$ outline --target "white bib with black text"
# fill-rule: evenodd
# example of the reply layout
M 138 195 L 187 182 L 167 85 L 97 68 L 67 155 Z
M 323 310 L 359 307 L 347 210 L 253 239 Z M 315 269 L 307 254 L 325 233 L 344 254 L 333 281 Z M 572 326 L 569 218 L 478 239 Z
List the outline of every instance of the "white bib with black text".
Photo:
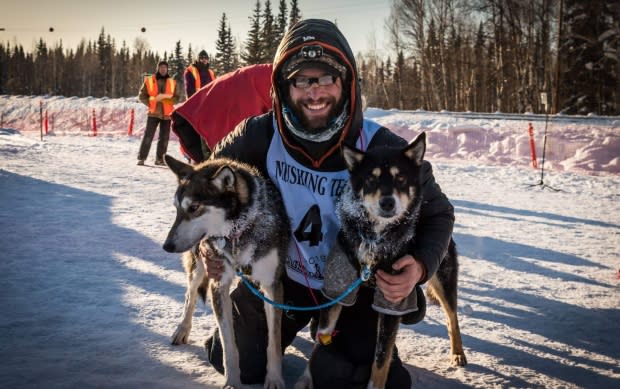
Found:
M 323 172 L 317 171 L 298 162 L 286 150 L 274 119 L 274 135 L 268 150 L 266 163 L 269 176 L 281 192 L 286 210 L 291 222 L 292 234 L 286 265 L 287 276 L 300 284 L 316 289 L 321 289 L 323 284 L 323 270 L 326 259 L 340 229 L 340 224 L 335 211 L 335 201 L 349 178 L 349 171 Z M 364 120 L 361 134 L 356 144 L 357 149 L 365 151 L 368 144 L 381 126 L 369 120 Z

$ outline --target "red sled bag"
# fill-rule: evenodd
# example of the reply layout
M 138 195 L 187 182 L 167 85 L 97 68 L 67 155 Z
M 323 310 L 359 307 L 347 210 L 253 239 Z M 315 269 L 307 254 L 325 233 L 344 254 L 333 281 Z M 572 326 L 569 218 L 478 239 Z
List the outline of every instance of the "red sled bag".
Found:
M 194 162 L 201 162 L 206 158 L 203 154 L 200 139 L 203 138 L 208 146 L 212 150 L 218 142 L 236 127 L 244 119 L 268 112 L 273 107 L 270 93 L 272 64 L 260 64 L 243 67 L 217 78 L 204 86 L 175 110 L 172 114 L 172 129 L 178 137 L 184 151 Z

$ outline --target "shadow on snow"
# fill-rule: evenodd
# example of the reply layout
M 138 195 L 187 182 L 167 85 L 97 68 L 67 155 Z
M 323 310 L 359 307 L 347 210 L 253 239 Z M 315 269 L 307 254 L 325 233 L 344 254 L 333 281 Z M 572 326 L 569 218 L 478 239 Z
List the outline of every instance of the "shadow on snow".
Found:
M 177 255 L 173 261 L 161 248 L 161 244 L 127 228 L 120 227 L 111 220 L 110 210 L 112 199 L 105 196 L 0 170 L 0 250 L 3 259 L 0 263 L 2 291 L 0 298 L 3 314 L 0 320 L 0 358 L 4 361 L 0 370 L 0 380 L 6 387 L 39 387 L 44 384 L 59 387 L 90 387 L 94 386 L 125 387 L 145 387 L 157 382 L 158 386 L 193 388 L 204 387 L 191 376 L 155 359 L 146 345 L 159 344 L 170 351 L 169 337 L 154 333 L 135 322 L 136 308 L 126 301 L 126 287 L 138 287 L 150 294 L 166 296 L 177 300 L 182 308 L 184 287 L 151 275 L 128 268 L 115 258 L 119 254 L 144 258 L 170 271 L 182 271 Z M 187 346 L 183 350 L 195 353 L 197 358 L 205 360 L 202 348 Z M 181 312 L 180 307 L 173 320 L 175 325 Z

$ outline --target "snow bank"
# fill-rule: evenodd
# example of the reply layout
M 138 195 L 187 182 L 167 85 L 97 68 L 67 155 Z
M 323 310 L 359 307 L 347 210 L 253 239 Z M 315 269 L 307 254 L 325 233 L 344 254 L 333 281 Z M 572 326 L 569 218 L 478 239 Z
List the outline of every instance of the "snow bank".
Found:
M 544 115 L 524 114 L 437 112 L 384 110 L 369 108 L 366 112 L 367 116 L 384 125 L 409 140 L 421 131 L 428 131 L 427 157 L 439 161 L 531 167 L 530 147 L 528 131 L 528 122 L 534 126 L 537 160 L 539 168 L 542 164 L 545 126 L 547 130 L 544 170 L 555 171 L 571 171 L 595 175 L 620 173 L 620 117 L 552 115 L 547 122 Z M 31 136 L 37 136 L 41 130 L 40 109 L 48 114 L 48 127 L 51 135 L 92 135 L 93 109 L 97 118 L 97 136 L 127 136 L 132 110 L 134 110 L 134 122 L 133 135 L 139 137 L 145 129 L 147 108 L 135 98 L 119 99 L 76 98 L 25 96 L 0 96 L 0 127 L 16 129 Z

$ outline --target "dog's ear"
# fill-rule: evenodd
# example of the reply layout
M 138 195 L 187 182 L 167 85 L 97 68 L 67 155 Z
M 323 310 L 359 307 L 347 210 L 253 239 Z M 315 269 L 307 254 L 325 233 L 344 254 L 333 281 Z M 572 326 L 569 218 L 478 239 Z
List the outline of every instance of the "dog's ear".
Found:
M 422 164 L 426 146 L 426 136 L 424 131 L 412 141 L 409 144 L 403 151 L 404 155 L 409 159 L 413 161 L 417 166 Z
M 218 189 L 223 190 L 234 190 L 234 186 L 236 178 L 235 173 L 231 167 L 227 165 L 224 165 L 217 170 L 212 177 L 212 182 Z
M 362 160 L 365 154 L 361 151 L 353 147 L 348 146 L 344 143 L 342 146 L 342 151 L 344 159 L 347 166 L 350 171 L 354 169 Z
M 173 172 L 177 177 L 180 180 L 187 177 L 192 174 L 194 170 L 192 166 L 181 161 L 178 160 L 167 154 L 164 157 L 166 164 Z

